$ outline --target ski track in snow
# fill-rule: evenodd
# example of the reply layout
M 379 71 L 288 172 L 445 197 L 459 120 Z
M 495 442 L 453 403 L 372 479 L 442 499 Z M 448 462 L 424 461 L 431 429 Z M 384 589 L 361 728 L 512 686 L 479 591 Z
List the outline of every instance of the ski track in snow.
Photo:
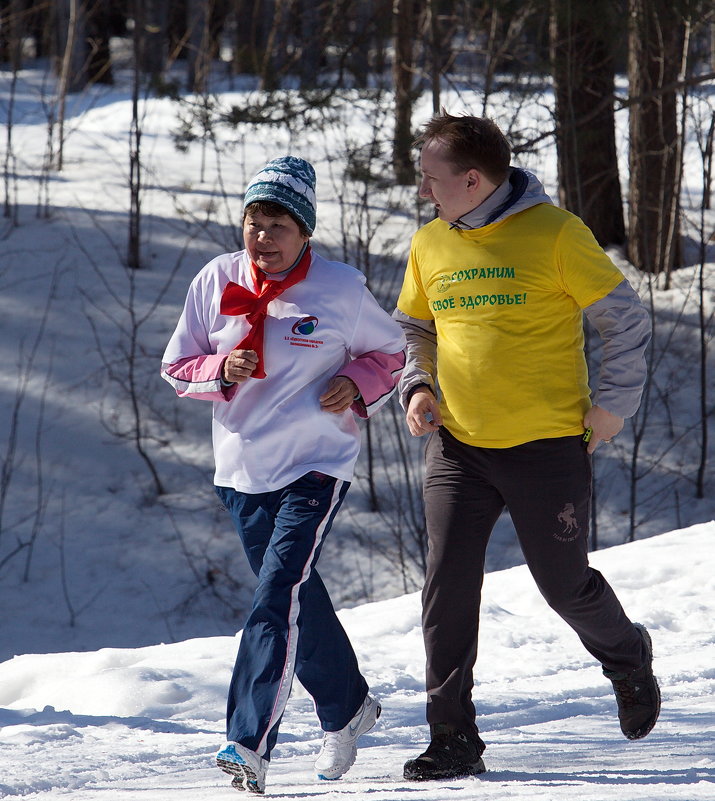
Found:
M 652 633 L 663 700 L 661 719 L 649 738 L 629 743 L 619 733 L 611 687 L 572 633 L 544 604 L 523 565 L 486 576 L 475 695 L 488 772 L 479 778 L 418 784 L 402 780 L 402 764 L 424 748 L 428 731 L 423 721 L 423 660 L 418 593 L 343 611 L 339 614 L 356 647 L 363 671 L 385 710 L 375 729 L 361 738 L 357 762 L 344 778 L 333 783 L 315 780 L 312 767 L 322 736 L 309 698 L 296 681 L 269 773 L 266 793 L 269 798 L 326 801 L 417 801 L 528 799 L 532 801 L 637 801 L 715 799 L 715 583 L 712 567 L 715 550 L 715 522 L 596 552 L 591 560 L 611 581 L 631 618 L 642 621 Z M 237 643 L 236 637 L 215 637 L 133 649 L 103 649 L 95 652 L 22 655 L 0 664 L 0 798 L 164 801 L 245 798 L 230 787 L 230 778 L 213 766 L 213 755 L 222 742 L 225 695 Z

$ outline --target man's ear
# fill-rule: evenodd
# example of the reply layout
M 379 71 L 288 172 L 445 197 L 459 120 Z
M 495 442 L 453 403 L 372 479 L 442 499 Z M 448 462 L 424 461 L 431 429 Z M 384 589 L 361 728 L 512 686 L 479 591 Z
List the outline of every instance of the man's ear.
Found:
M 467 174 L 467 190 L 471 192 L 475 192 L 478 190 L 481 183 L 481 177 L 479 173 L 476 169 L 470 169 Z

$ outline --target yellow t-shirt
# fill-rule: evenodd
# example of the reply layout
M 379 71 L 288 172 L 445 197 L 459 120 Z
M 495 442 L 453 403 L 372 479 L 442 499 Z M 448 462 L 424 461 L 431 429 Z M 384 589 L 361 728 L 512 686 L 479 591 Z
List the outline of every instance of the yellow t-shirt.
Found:
M 434 319 L 437 333 L 437 377 L 441 392 L 440 407 L 445 427 L 460 441 L 474 446 L 503 448 L 538 439 L 582 434 L 584 414 L 590 406 L 587 368 L 584 352 L 582 309 L 603 298 L 623 280 L 623 276 L 595 240 L 590 230 L 578 217 L 549 204 L 540 204 L 490 225 L 470 231 L 451 229 L 449 224 L 437 218 L 415 233 L 397 308 L 408 315 L 423 320 Z

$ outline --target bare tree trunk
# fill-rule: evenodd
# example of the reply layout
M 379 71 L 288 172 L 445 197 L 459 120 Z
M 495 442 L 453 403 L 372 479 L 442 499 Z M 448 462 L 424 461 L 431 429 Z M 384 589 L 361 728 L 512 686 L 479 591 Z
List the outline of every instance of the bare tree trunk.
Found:
M 4 157 L 3 170 L 4 195 L 3 214 L 6 219 L 12 219 L 12 224 L 16 226 L 18 222 L 18 213 L 17 194 L 13 190 L 16 186 L 17 177 L 15 164 L 16 160 L 14 152 L 13 132 L 14 120 L 14 111 L 18 73 L 17 69 L 13 68 L 7 107 L 6 132 L 6 144 Z
M 0 58 L 6 57 L 9 62 L 11 74 L 9 90 L 7 101 L 5 124 L 5 148 L 3 158 L 3 173 L 4 195 L 3 214 L 6 219 L 12 219 L 12 225 L 18 225 L 18 208 L 16 190 L 17 175 L 16 170 L 16 158 L 14 150 L 14 115 L 17 90 L 18 73 L 22 65 L 23 17 L 22 3 L 18 0 L 10 0 L 0 17 L 0 34 L 3 38 L 0 53 Z
M 211 67 L 220 54 L 221 35 L 225 27 L 228 14 L 228 0 L 187 0 L 186 9 L 186 19 L 185 48 L 188 69 L 187 84 L 190 90 L 197 93 L 208 92 Z
M 484 86 L 482 110 L 482 116 L 487 116 L 487 109 L 488 101 L 493 89 L 493 85 L 497 67 L 499 63 L 499 47 L 497 43 L 498 38 L 499 18 L 499 10 L 495 2 L 489 15 L 489 28 L 485 56 L 486 61 L 484 71 Z
M 187 4 L 188 0 L 171 0 L 168 5 L 168 17 L 167 21 L 168 31 L 168 40 L 169 62 L 172 63 L 178 60 L 185 60 L 187 56 L 187 44 L 189 36 L 187 29 L 187 21 L 188 17 Z
M 368 55 L 370 38 L 371 20 L 375 10 L 373 0 L 367 0 L 352 5 L 352 14 L 354 25 L 354 33 L 348 43 L 349 51 L 349 68 L 357 86 L 361 88 L 367 88 L 369 84 L 369 77 L 370 67 Z
M 266 50 L 270 20 L 266 6 L 272 0 L 236 0 L 234 7 L 236 26 L 234 52 L 232 64 L 232 69 L 235 74 L 243 73 L 255 75 L 260 74 L 263 55 Z
M 706 222 L 706 212 L 710 207 L 709 203 L 710 199 L 709 185 L 712 172 L 713 150 L 713 141 L 715 137 L 715 113 L 713 113 L 708 131 L 702 147 L 703 169 L 703 194 L 700 213 L 700 261 L 698 277 L 699 301 L 700 371 L 699 380 L 700 410 L 700 458 L 696 482 L 696 497 L 700 499 L 705 498 L 709 438 L 708 393 L 708 366 L 707 361 L 709 336 L 708 327 L 707 290 L 705 281 L 708 242 Z
M 485 34 L 483 28 L 487 28 L 486 40 L 483 52 L 484 62 L 479 74 L 483 82 L 482 116 L 487 116 L 490 99 L 495 87 L 495 78 L 500 71 L 510 70 L 515 79 L 523 65 L 525 54 L 520 46 L 528 37 L 538 31 L 539 26 L 530 23 L 539 18 L 542 5 L 548 13 L 548 2 L 544 3 L 540 0 L 525 0 L 519 3 L 512 3 L 507 0 L 491 0 L 487 3 L 478 4 L 467 17 L 467 25 L 472 34 L 480 38 Z M 529 53 L 532 57 L 535 53 L 535 48 L 529 47 Z
M 696 497 L 702 499 L 706 497 L 705 493 L 708 457 L 709 432 L 708 427 L 708 371 L 707 366 L 708 344 L 708 324 L 706 308 L 707 304 L 707 294 L 705 277 L 706 269 L 706 246 L 703 214 L 701 222 L 701 256 L 698 277 L 699 299 L 699 324 L 700 348 L 699 361 L 700 427 L 701 431 L 700 444 L 700 459 L 697 473 L 696 486 Z
M 142 36 L 144 28 L 143 19 L 142 0 L 134 0 L 135 22 L 133 41 L 134 49 L 134 63 L 132 89 L 132 116 L 130 129 L 129 152 L 129 184 L 130 200 L 127 255 L 127 264 L 130 269 L 137 269 L 142 266 L 141 251 L 141 146 L 142 129 L 139 114 L 140 71 L 139 60 L 139 55 L 142 49 Z
M 255 0 L 234 0 L 232 13 L 233 27 L 233 34 L 231 68 L 232 74 L 253 73 L 255 69 L 255 57 L 253 52 L 255 45 L 255 40 L 252 34 L 253 9 L 255 5 Z
M 432 110 L 435 115 L 440 112 L 441 104 L 441 81 L 442 67 L 444 62 L 443 49 L 444 44 L 442 40 L 441 31 L 438 14 L 437 0 L 426 0 L 426 24 L 429 44 L 430 76 L 432 100 Z
M 711 208 L 712 182 L 713 178 L 713 144 L 715 128 L 715 111 L 711 118 L 709 132 L 707 136 L 704 154 L 703 198 L 702 199 L 702 208 L 709 211 Z
M 57 51 L 60 55 L 58 72 L 60 76 L 60 82 L 63 86 L 62 95 L 80 91 L 86 87 L 88 82 L 88 72 L 87 68 L 89 55 L 86 29 L 87 7 L 88 0 L 55 0 Z
M 76 46 L 80 24 L 80 0 L 60 0 L 57 4 L 58 23 L 58 34 L 63 45 L 59 50 L 62 54 L 61 66 L 59 72 L 57 126 L 58 136 L 57 159 L 57 168 L 59 172 L 63 169 L 64 153 L 64 127 L 66 100 L 67 94 L 73 90 L 74 82 L 74 76 L 80 67 Z
M 168 51 L 168 26 L 169 0 L 145 0 L 144 4 L 141 36 L 139 57 L 141 71 L 147 75 L 154 86 L 160 81 L 165 70 Z
M 298 12 L 300 29 L 300 55 L 298 63 L 298 69 L 301 89 L 316 87 L 324 44 L 323 36 L 322 23 L 324 12 L 324 3 L 308 1 L 300 3 Z
M 657 391 L 655 379 L 655 370 L 656 358 L 654 344 L 657 338 L 654 292 L 654 277 L 649 275 L 647 284 L 648 298 L 648 307 L 650 312 L 652 333 L 651 338 L 651 346 L 647 352 L 647 378 L 643 391 L 641 403 L 636 413 L 628 422 L 631 428 L 633 442 L 628 463 L 629 487 L 629 525 L 627 539 L 628 543 L 634 541 L 637 527 L 637 514 L 639 499 L 638 494 L 639 486 L 642 476 L 639 472 L 639 460 L 641 447 L 644 441 L 649 422 L 649 415 L 653 402 L 653 393 Z
M 190 91 L 198 93 L 204 92 L 207 88 L 211 57 L 211 44 L 209 40 L 209 21 L 213 3 L 212 0 L 190 0 L 187 4 L 187 28 L 188 34 L 187 59 L 188 63 L 187 84 Z
M 22 0 L 5 0 L 0 6 L 0 63 L 8 62 L 13 72 L 20 71 L 22 64 L 22 43 L 26 27 L 26 15 L 24 11 Z
M 269 17 L 272 21 L 269 31 L 260 71 L 261 79 L 261 90 L 270 91 L 280 88 L 280 80 L 284 66 L 287 40 L 287 21 L 289 0 L 269 0 L 269 5 L 273 7 L 273 13 Z
M 110 47 L 110 20 L 108 0 L 88 0 L 86 17 L 87 81 L 93 83 L 113 84 L 113 77 Z
M 40 59 L 45 57 L 52 53 L 52 12 L 48 13 L 48 8 L 47 4 L 40 1 L 33 4 L 29 11 L 28 29 L 34 40 L 35 48 L 34 58 Z
M 669 227 L 666 232 L 666 250 L 674 252 L 674 258 L 665 273 L 664 289 L 670 289 L 671 270 L 681 262 L 680 233 L 680 221 L 681 213 L 680 204 L 683 170 L 683 159 L 685 150 L 686 122 L 689 87 L 685 79 L 688 67 L 688 58 L 690 46 L 691 20 L 687 18 L 684 22 L 684 31 L 681 54 L 681 68 L 678 76 L 683 85 L 682 93 L 680 97 L 680 122 L 676 132 L 676 147 L 674 155 L 674 165 L 675 169 L 674 186 L 670 201 Z
M 375 55 L 373 67 L 373 72 L 377 77 L 378 83 L 381 87 L 384 86 L 383 77 L 386 71 L 388 62 L 387 51 L 389 42 L 391 38 L 392 0 L 373 0 L 374 4 L 374 39 Z
M 413 185 L 416 177 L 411 151 L 413 138 L 412 130 L 413 80 L 413 51 L 416 13 L 415 0 L 393 0 L 393 34 L 394 46 L 393 79 L 395 91 L 395 124 L 393 144 L 393 166 L 397 183 L 401 185 Z
M 628 258 L 642 271 L 668 274 L 679 260 L 678 135 L 677 98 L 675 90 L 666 90 L 667 85 L 676 83 L 681 67 L 686 25 L 675 4 L 666 0 L 629 0 L 629 73 L 630 95 L 644 99 L 630 107 L 629 199 Z
M 611 0 L 596 0 L 588 5 L 571 3 L 567 0 L 553 0 L 550 31 L 552 68 L 555 84 L 557 148 L 560 204 L 581 217 L 591 229 L 600 245 L 625 243 L 625 230 L 618 167 L 613 104 L 605 105 L 597 116 L 593 116 L 593 109 L 603 97 L 612 96 L 614 89 L 615 67 L 612 42 L 618 34 Z

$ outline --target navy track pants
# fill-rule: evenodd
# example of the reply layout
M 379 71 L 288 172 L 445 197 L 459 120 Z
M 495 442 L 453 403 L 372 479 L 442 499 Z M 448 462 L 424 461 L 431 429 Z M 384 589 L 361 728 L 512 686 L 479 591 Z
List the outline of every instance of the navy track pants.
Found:
M 322 729 L 334 732 L 344 727 L 358 710 L 368 691 L 351 644 L 336 615 L 326 589 L 315 568 L 325 538 L 350 484 L 313 471 L 284 488 L 267 493 L 249 494 L 218 486 L 216 492 L 233 519 L 251 567 L 258 578 L 251 611 L 244 627 L 229 690 L 227 709 L 227 739 L 241 744 L 268 760 L 276 742 L 279 726 L 290 692 L 294 673 L 313 698 Z

